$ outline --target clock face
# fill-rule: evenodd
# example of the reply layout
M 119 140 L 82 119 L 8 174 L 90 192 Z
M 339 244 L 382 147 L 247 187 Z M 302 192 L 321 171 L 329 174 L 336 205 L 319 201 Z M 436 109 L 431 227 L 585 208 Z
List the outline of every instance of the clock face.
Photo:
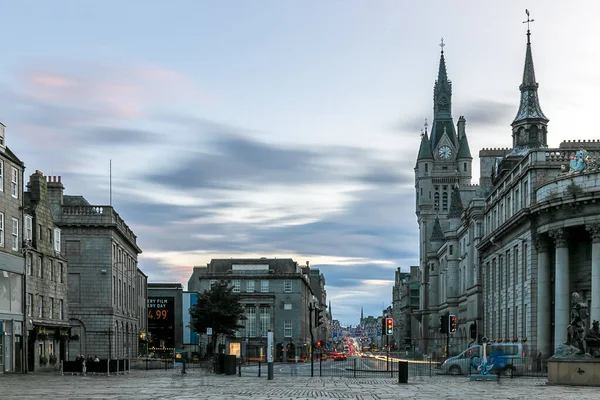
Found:
M 439 148 L 439 157 L 446 160 L 451 158 L 452 154 L 452 150 L 450 147 L 446 146 L 443 146 Z

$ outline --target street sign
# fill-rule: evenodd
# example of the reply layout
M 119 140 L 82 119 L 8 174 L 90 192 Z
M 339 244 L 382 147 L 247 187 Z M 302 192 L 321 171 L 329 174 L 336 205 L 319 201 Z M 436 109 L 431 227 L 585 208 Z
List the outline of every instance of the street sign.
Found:
M 212 335 L 213 332 L 211 331 L 213 331 L 211 327 L 209 327 L 208 329 L 207 327 L 207 332 L 206 332 L 208 336 Z

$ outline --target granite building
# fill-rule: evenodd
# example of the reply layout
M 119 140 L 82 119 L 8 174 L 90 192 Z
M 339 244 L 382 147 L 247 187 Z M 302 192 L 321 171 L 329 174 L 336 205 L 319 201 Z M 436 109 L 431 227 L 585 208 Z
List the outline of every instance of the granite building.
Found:
M 600 319 L 600 212 L 597 200 L 600 189 L 600 171 L 595 160 L 600 156 L 600 141 L 564 141 L 554 148 L 548 147 L 547 139 L 548 119 L 541 109 L 533 61 L 530 33 L 528 29 L 524 68 L 517 114 L 511 125 L 512 147 L 501 149 L 484 149 L 480 151 L 481 169 L 480 185 L 476 187 L 456 181 L 449 197 L 448 211 L 435 217 L 432 230 L 420 222 L 422 243 L 420 273 L 424 297 L 417 312 L 424 351 L 454 353 L 464 348 L 472 340 L 470 332 L 485 336 L 493 342 L 522 342 L 526 355 L 545 358 L 552 355 L 557 346 L 566 342 L 572 292 L 578 292 L 581 302 L 589 308 L 591 321 Z M 439 161 L 421 150 L 416 168 L 418 212 L 443 210 L 436 201 L 429 207 L 422 198 L 419 185 L 427 178 L 427 162 L 432 175 Z M 444 349 L 445 335 L 439 334 L 439 316 L 445 313 L 458 315 L 457 331 L 451 334 L 450 349 Z
M 26 370 L 24 313 L 25 273 L 24 257 L 22 252 L 23 236 L 23 215 L 22 211 L 23 201 L 23 176 L 25 168 L 24 164 L 7 146 L 6 127 L 0 122 L 0 373 L 7 372 L 20 372 Z
M 67 263 L 62 251 L 61 230 L 54 224 L 49 202 L 46 178 L 40 171 L 36 171 L 29 179 L 24 197 L 24 210 L 23 247 L 25 258 L 27 284 L 26 289 L 26 313 L 28 338 L 27 342 L 28 370 L 32 371 L 47 368 L 58 368 L 61 360 L 68 360 L 68 348 L 70 336 L 67 297 Z
M 111 205 L 92 205 L 82 196 L 63 195 L 64 188 L 60 176 L 48 178 L 47 184 L 52 213 L 55 225 L 61 229 L 62 248 L 69 265 L 68 278 L 68 302 L 72 336 L 79 339 L 70 341 L 70 359 L 77 354 L 96 355 L 101 358 L 121 359 L 137 356 L 139 339 L 145 336 L 147 329 L 147 277 L 138 267 L 137 256 L 142 252 L 137 243 L 137 237 Z
M 195 267 L 188 283 L 188 290 L 199 292 L 208 290 L 215 281 L 222 280 L 230 281 L 234 292 L 240 293 L 241 301 L 245 308 L 246 321 L 240 321 L 245 327 L 238 331 L 235 338 L 231 338 L 228 343 L 223 343 L 230 353 L 255 358 L 266 356 L 266 347 L 267 331 L 272 330 L 274 334 L 275 350 L 275 359 L 284 361 L 296 357 L 308 357 L 311 345 L 309 304 L 318 305 L 320 302 L 310 283 L 310 266 L 303 267 L 291 259 L 275 259 L 262 258 L 258 259 L 214 259 L 204 267 Z M 200 340 L 206 343 L 208 339 L 204 336 Z

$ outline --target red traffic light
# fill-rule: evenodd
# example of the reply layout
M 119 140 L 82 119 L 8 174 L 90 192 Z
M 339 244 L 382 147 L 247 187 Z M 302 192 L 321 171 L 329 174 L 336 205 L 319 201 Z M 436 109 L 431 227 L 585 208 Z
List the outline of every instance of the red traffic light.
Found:
M 393 333 L 393 318 L 386 318 L 386 335 L 392 335 Z

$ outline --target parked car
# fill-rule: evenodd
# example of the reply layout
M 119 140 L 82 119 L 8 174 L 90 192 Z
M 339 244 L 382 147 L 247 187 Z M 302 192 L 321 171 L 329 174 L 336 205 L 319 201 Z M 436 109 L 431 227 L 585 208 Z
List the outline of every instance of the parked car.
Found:
M 525 363 L 523 347 L 522 343 L 494 343 L 487 345 L 486 353 L 488 366 L 491 367 L 490 373 L 500 373 L 507 376 L 518 375 L 522 374 L 524 369 Z M 457 375 L 472 373 L 479 373 L 478 367 L 481 365 L 482 349 L 482 345 L 474 345 L 458 355 L 446 359 L 440 367 L 440 373 Z

